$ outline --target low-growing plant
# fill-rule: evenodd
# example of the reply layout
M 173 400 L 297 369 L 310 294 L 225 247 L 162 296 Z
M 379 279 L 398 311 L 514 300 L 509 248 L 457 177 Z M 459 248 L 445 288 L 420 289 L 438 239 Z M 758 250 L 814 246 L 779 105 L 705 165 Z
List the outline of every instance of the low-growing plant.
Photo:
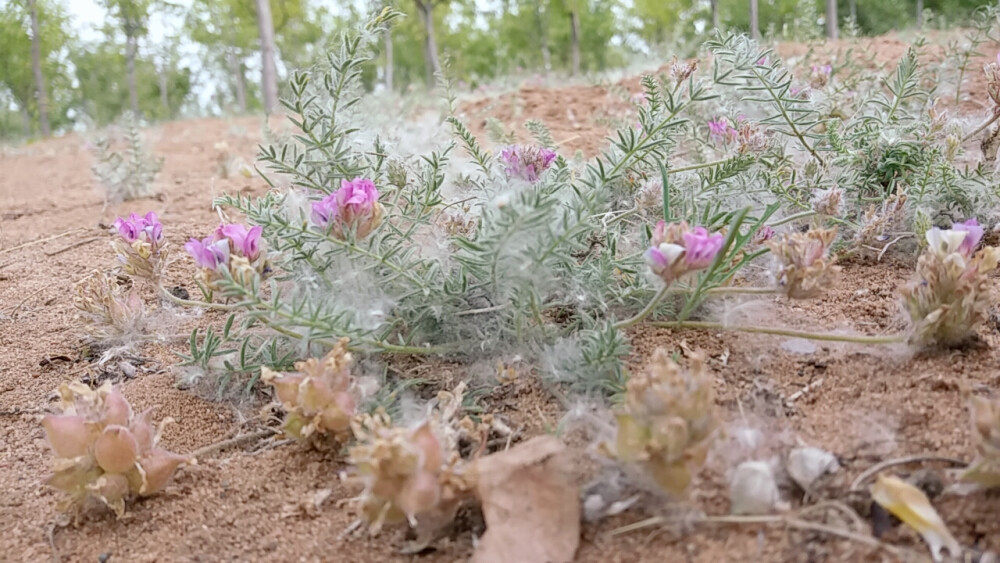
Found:
M 106 202 L 118 202 L 147 197 L 154 194 L 153 181 L 162 167 L 163 160 L 148 153 L 143 143 L 139 120 L 130 113 L 125 113 L 122 118 L 124 150 L 115 150 L 116 141 L 106 134 L 96 141 L 94 150 L 96 161 L 92 167 L 92 171 L 105 193 Z

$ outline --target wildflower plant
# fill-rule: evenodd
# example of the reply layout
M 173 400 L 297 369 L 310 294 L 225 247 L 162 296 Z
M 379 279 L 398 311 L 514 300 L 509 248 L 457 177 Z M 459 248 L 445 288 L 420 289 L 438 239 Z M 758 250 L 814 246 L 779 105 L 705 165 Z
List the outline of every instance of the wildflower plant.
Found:
M 270 272 L 266 244 L 261 240 L 262 227 L 256 226 L 249 228 L 240 224 L 220 224 L 212 236 L 202 239 L 192 238 L 184 247 L 199 268 L 197 282 L 209 302 L 214 292 L 218 290 L 223 279 L 235 280 L 244 285 L 252 285 L 262 276 Z
M 988 246 L 976 251 L 983 237 L 983 229 L 973 220 L 954 224 L 951 229 L 933 228 L 926 233 L 927 247 L 919 259 L 915 279 L 901 290 L 903 303 L 912 323 L 911 341 L 924 346 L 953 346 L 961 344 L 974 336 L 977 328 L 986 318 L 990 302 L 990 290 L 989 273 L 996 269 L 1000 258 L 1000 249 Z
M 977 452 L 977 456 L 961 476 L 961 480 L 977 484 L 985 488 L 993 488 L 1000 487 L 1000 401 L 979 396 L 971 396 L 970 405 L 973 439 Z
M 835 265 L 835 257 L 830 255 L 830 248 L 836 236 L 836 229 L 812 229 L 804 233 L 784 233 L 764 242 L 771 250 L 772 258 L 771 274 L 777 288 L 789 298 L 806 298 L 813 297 L 833 284 L 840 267 Z
M 149 154 L 143 143 L 138 119 L 130 113 L 125 113 L 122 119 L 126 147 L 124 151 L 113 150 L 111 139 L 106 136 L 98 139 L 95 145 L 95 155 L 96 161 L 91 168 L 96 178 L 105 191 L 106 202 L 126 201 L 153 195 L 153 181 L 162 167 L 162 159 Z
M 160 431 L 154 428 L 149 418 L 150 412 L 136 414 L 117 388 L 107 382 L 95 391 L 82 383 L 63 384 L 59 389 L 61 414 L 45 416 L 41 422 L 55 457 L 52 475 L 47 479 L 48 484 L 66 495 L 59 508 L 78 516 L 95 499 L 114 510 L 118 517 L 124 516 L 126 502 L 131 498 L 156 494 L 164 488 L 178 467 L 194 461 L 158 447 Z

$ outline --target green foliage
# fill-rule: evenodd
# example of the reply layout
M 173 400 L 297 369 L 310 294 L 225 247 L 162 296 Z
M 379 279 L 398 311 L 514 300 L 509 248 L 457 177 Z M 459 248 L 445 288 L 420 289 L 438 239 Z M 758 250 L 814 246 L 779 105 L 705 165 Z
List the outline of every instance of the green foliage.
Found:
M 142 141 L 140 126 L 137 119 L 131 113 L 125 113 L 122 119 L 123 131 L 119 140 L 106 135 L 99 138 L 96 143 L 95 150 L 96 163 L 91 167 L 94 175 L 105 191 L 106 201 L 117 202 L 146 197 L 153 194 L 153 181 L 162 167 L 163 160 L 147 153 Z M 114 150 L 113 145 L 124 144 L 124 150 Z

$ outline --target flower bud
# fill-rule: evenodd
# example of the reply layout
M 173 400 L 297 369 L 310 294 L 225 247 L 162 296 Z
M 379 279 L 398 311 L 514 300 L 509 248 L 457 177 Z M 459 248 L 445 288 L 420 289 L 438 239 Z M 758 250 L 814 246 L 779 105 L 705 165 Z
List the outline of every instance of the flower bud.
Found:
M 180 455 L 171 453 L 159 448 L 154 448 L 141 459 L 139 464 L 143 478 L 139 494 L 145 496 L 156 493 L 163 489 L 178 467 L 191 461 L 187 458 Z
M 87 454 L 91 440 L 91 435 L 93 431 L 83 416 L 72 415 L 47 415 L 41 420 L 50 444 L 56 455 L 65 458 L 73 458 Z

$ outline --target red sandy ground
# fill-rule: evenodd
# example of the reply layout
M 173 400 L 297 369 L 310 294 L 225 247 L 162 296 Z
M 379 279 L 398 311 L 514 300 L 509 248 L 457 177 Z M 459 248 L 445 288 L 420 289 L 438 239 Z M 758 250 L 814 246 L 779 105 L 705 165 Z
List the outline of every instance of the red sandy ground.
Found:
M 112 266 L 107 234 L 97 226 L 129 212 L 158 211 L 176 251 L 190 236 L 203 236 L 219 222 L 210 208 L 211 197 L 223 191 L 261 194 L 267 188 L 261 179 L 216 179 L 213 144 L 223 140 L 250 162 L 260 139 L 258 119 L 210 119 L 170 123 L 154 128 L 155 152 L 167 160 L 157 183 L 162 197 L 104 208 L 90 173 L 91 157 L 76 134 L 0 153 L 0 417 L 0 559 L 7 561 L 95 561 L 107 556 L 112 561 L 457 561 L 472 553 L 475 524 L 461 523 L 425 556 L 399 555 L 400 537 L 389 532 L 376 539 L 337 539 L 354 517 L 336 503 L 357 493 L 338 482 L 339 461 L 291 444 L 255 452 L 231 451 L 180 470 L 166 493 L 134 503 L 123 520 L 101 515 L 75 527 L 54 527 L 56 495 L 41 483 L 51 460 L 38 419 L 59 384 L 94 372 L 85 363 L 69 287 L 93 269 Z M 968 459 L 974 454 L 960 385 L 979 391 L 998 388 L 1000 338 L 994 328 L 983 329 L 983 348 L 915 357 L 903 347 L 818 346 L 814 354 L 792 354 L 779 345 L 786 339 L 733 333 L 667 331 L 641 328 L 634 332 L 630 369 L 639 370 L 655 347 L 705 349 L 712 358 L 719 407 L 727 421 L 745 420 L 767 431 L 773 446 L 799 441 L 835 452 L 844 468 L 819 494 L 852 504 L 846 485 L 869 466 L 889 458 L 924 452 Z M 892 560 L 886 552 L 829 536 L 760 525 L 655 528 L 611 538 L 607 532 L 644 517 L 635 510 L 584 528 L 579 561 L 756 561 Z M 147 362 L 136 377 L 122 382 L 124 392 L 138 410 L 156 406 L 155 419 L 175 418 L 164 434 L 166 448 L 186 453 L 253 428 L 261 405 L 215 402 L 176 387 L 175 352 L 183 352 L 190 329 L 221 321 L 221 314 L 163 310 L 166 339 L 141 345 L 138 352 Z M 794 303 L 760 298 L 751 310 L 751 322 L 817 330 L 845 329 L 870 334 L 899 330 L 895 289 L 908 278 L 912 263 L 885 261 L 879 264 L 846 264 L 842 284 L 818 300 Z M 511 95 L 521 98 L 522 116 L 544 119 L 567 148 L 592 154 L 602 144 L 603 128 L 591 118 L 615 104 L 604 90 L 594 87 L 555 91 L 529 88 Z M 557 427 L 564 413 L 527 373 L 498 387 L 481 402 L 530 436 Z M 995 496 L 939 497 L 937 507 L 962 545 L 1000 551 L 999 501 Z M 714 515 L 729 512 L 724 472 L 736 460 L 717 453 L 704 470 L 686 505 Z M 433 386 L 448 386 L 466 376 L 463 366 L 408 359 Z M 926 554 L 919 536 L 898 527 L 882 538 L 890 543 Z M 310 515 L 295 509 L 320 489 L 333 489 L 331 499 Z M 192 289 L 190 265 L 174 266 L 169 282 Z M 489 105 L 503 121 L 508 104 L 484 102 L 466 107 L 471 119 Z M 904 48 L 894 39 L 879 39 L 889 61 Z M 821 378 L 823 383 L 789 406 L 788 397 Z M 71 234 L 40 244 L 17 246 L 73 230 Z M 668 506 L 666 501 L 646 506 L 649 514 Z M 738 301 L 723 301 L 713 306 L 732 310 Z M 903 476 L 917 468 L 910 466 L 896 470 Z M 572 107 L 576 123 L 565 116 Z

